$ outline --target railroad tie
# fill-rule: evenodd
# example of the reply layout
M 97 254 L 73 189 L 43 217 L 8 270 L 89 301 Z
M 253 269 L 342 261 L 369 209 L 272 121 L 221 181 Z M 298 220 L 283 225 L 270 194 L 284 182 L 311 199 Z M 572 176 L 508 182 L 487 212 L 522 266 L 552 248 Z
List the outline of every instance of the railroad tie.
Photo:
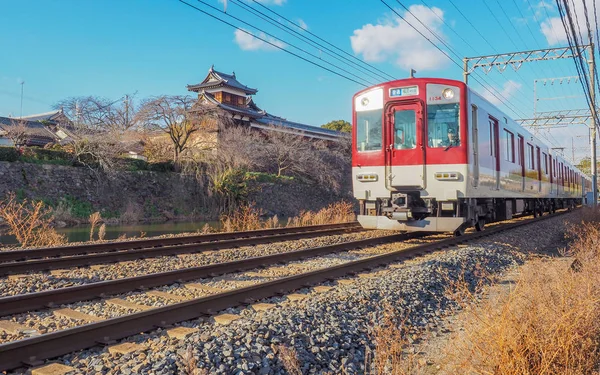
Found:
M 229 314 L 225 313 L 225 314 L 216 315 L 214 318 L 215 323 L 222 325 L 228 325 L 232 322 L 241 318 L 239 315 L 235 314 Z
M 180 340 L 182 340 L 186 338 L 192 334 L 198 332 L 198 329 L 194 328 L 182 327 L 178 327 L 171 329 L 167 330 L 167 334 L 170 338 L 174 338 Z
M 313 289 L 314 291 L 319 293 L 328 291 L 334 288 L 331 286 L 315 286 Z
M 69 308 L 62 308 L 64 309 L 53 310 L 53 314 L 59 317 L 63 317 L 76 320 L 82 320 L 87 322 L 91 322 L 102 321 L 103 319 L 99 317 L 80 312 Z
M 257 304 L 252 304 L 251 307 L 254 311 L 258 312 L 261 311 L 265 311 L 269 309 L 274 308 L 278 305 L 275 304 L 263 303 L 255 303 Z
M 106 303 L 124 308 L 128 309 L 139 310 L 148 310 L 153 308 L 152 306 L 142 305 L 131 302 L 130 301 L 118 298 L 112 298 L 114 299 L 110 299 L 106 300 Z
M 15 322 L 6 320 L 0 320 L 0 330 L 4 331 L 7 333 L 14 334 L 18 334 L 25 331 L 29 330 L 30 328 Z
M 146 346 L 139 344 L 127 342 L 125 343 L 119 344 L 111 346 L 108 349 L 109 353 L 114 355 L 117 354 L 129 354 L 137 351 L 141 351 L 146 349 Z
M 294 293 L 295 294 L 290 294 L 286 295 L 287 300 L 290 301 L 294 302 L 295 301 L 299 301 L 308 297 L 306 294 L 302 294 Z
M 32 375 L 63 375 L 77 370 L 72 367 L 57 363 L 53 363 L 51 364 L 42 366 L 32 369 L 31 372 Z

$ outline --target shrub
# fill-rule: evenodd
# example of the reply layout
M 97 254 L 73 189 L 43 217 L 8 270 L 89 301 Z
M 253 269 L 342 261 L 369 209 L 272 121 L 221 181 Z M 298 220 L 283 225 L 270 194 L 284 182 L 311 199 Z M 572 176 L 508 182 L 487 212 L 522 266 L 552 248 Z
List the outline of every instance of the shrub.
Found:
M 64 151 L 60 150 L 45 149 L 41 148 L 33 147 L 27 147 L 29 148 L 24 148 L 21 160 L 28 162 L 61 162 L 68 165 L 72 164 L 72 156 L 68 153 Z
M 122 165 L 123 163 L 125 169 L 129 171 L 143 171 L 148 170 L 148 164 L 145 160 L 128 158 L 122 158 Z
M 163 161 L 165 162 L 160 162 L 148 163 L 148 170 L 158 172 L 174 172 L 175 170 L 175 164 L 171 161 Z
M 53 219 L 50 214 L 50 210 L 45 207 L 44 203 L 40 201 L 36 202 L 26 200 L 18 201 L 14 193 L 10 193 L 6 199 L 0 203 L 0 216 L 6 222 L 9 227 L 9 234 L 15 235 L 16 239 L 23 247 L 34 246 L 54 246 L 66 243 L 65 237 L 57 233 L 55 229 L 50 226 Z
M 0 146 L 0 161 L 14 162 L 20 159 L 20 154 L 16 148 L 12 147 L 8 147 Z

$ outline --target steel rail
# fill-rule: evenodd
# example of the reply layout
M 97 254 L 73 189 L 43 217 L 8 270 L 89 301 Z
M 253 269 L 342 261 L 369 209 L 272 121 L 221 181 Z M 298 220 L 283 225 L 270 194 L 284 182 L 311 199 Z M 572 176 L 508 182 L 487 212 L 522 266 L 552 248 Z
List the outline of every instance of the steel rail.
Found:
M 100 297 L 139 290 L 207 277 L 212 277 L 228 273 L 243 271 L 266 266 L 327 254 L 386 243 L 395 242 L 425 235 L 421 233 L 403 233 L 325 246 L 263 256 L 242 259 L 234 261 L 176 270 L 128 278 L 111 280 L 26 294 L 10 296 L 0 298 L 0 316 L 3 316 L 31 311 L 73 302 L 88 300 Z
M 355 225 L 330 229 L 295 231 L 291 233 L 286 233 L 253 237 L 248 237 L 211 242 L 195 243 L 188 244 L 118 251 L 54 258 L 30 260 L 0 264 L 0 277 L 5 275 L 65 268 L 79 267 L 99 264 L 119 262 L 131 260 L 156 257 L 223 249 L 277 242 L 344 233 L 363 229 L 356 223 Z
M 335 266 L 213 295 L 94 323 L 0 345 L 0 371 L 12 369 L 25 364 L 39 363 L 40 361 L 94 346 L 99 343 L 108 343 L 133 335 L 152 330 L 158 327 L 166 327 L 179 322 L 194 319 L 200 316 L 213 314 L 221 310 L 262 299 L 344 276 L 385 265 L 391 262 L 414 257 L 459 244 L 539 221 L 562 214 L 558 213 L 536 219 L 498 226 L 482 232 L 477 232 L 463 236 L 445 239 L 431 244 L 426 244 L 350 262 Z
M 127 241 L 119 241 L 103 243 L 87 244 L 23 250 L 13 250 L 0 252 L 0 262 L 20 261 L 30 259 L 98 253 L 122 250 L 147 248 L 195 243 L 199 243 L 254 237 L 287 233 L 296 233 L 323 229 L 346 228 L 359 225 L 356 221 L 346 223 L 280 228 L 265 229 L 239 232 L 217 233 L 176 237 L 143 239 Z

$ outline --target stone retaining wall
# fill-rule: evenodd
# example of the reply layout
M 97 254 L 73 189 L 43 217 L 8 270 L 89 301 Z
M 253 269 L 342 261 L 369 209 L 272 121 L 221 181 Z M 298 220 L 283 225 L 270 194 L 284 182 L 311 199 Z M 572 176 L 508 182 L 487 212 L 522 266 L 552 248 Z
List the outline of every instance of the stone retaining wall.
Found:
M 119 216 L 126 211 L 136 214 L 141 219 L 149 219 L 162 220 L 195 216 L 208 218 L 211 199 L 205 186 L 194 178 L 174 173 L 165 173 L 144 171 L 101 174 L 86 168 L 52 165 L 42 165 L 17 162 L 0 162 L 0 198 L 10 191 L 16 192 L 20 196 L 54 202 L 67 198 L 81 202 L 90 202 L 95 210 L 99 210 L 109 213 L 113 216 Z M 253 184 L 250 200 L 256 202 L 258 207 L 270 215 L 288 216 L 295 215 L 302 210 L 317 210 L 341 198 L 310 185 L 296 182 Z

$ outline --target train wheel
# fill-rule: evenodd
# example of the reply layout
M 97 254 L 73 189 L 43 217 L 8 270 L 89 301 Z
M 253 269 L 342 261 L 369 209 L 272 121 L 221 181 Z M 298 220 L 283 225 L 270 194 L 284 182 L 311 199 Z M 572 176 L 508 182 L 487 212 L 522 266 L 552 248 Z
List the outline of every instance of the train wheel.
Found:
M 484 229 L 485 223 L 485 219 L 479 219 L 475 225 L 476 232 L 477 231 L 483 231 Z
M 533 217 L 536 218 L 538 217 L 538 212 L 537 208 L 534 208 L 533 211 Z
M 465 232 L 465 228 L 461 227 L 459 227 L 459 228 L 455 230 L 453 234 L 454 234 L 455 237 L 463 236 Z

